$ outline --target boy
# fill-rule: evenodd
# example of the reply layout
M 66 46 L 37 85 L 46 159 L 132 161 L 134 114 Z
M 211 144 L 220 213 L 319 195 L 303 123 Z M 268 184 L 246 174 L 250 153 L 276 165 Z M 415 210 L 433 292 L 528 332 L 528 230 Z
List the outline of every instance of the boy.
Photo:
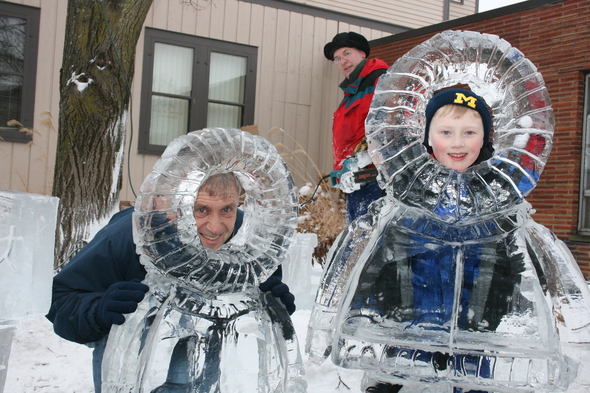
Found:
M 430 100 L 425 111 L 426 121 L 424 144 L 437 161 L 449 168 L 463 172 L 471 166 L 479 163 L 491 157 L 492 149 L 490 139 L 492 124 L 490 113 L 483 99 L 472 92 L 461 88 L 454 88 L 439 92 Z
M 330 253 L 310 320 L 306 349 L 311 361 L 319 363 L 329 355 L 337 366 L 366 371 L 360 388 L 367 393 L 411 393 L 554 392 L 567 387 L 575 373 L 565 366 L 569 361 L 562 351 L 559 334 L 561 317 L 543 297 L 554 288 L 563 288 L 557 269 L 575 269 L 575 262 L 563 244 L 547 235 L 548 231 L 530 218 L 528 202 L 519 199 L 496 210 L 485 210 L 486 206 L 501 203 L 504 193 L 488 194 L 504 180 L 506 173 L 497 168 L 509 158 L 493 160 L 487 167 L 467 169 L 491 156 L 491 116 L 482 99 L 466 89 L 447 89 L 436 94 L 427 105 L 424 144 L 438 162 L 434 162 L 418 145 L 409 145 L 415 152 L 407 153 L 408 145 L 390 145 L 389 157 L 402 156 L 409 159 L 391 159 L 383 173 L 395 175 L 394 188 L 407 183 L 407 189 L 396 189 L 372 205 L 368 214 L 349 226 L 336 240 Z M 583 283 L 572 292 L 579 291 L 585 308 L 589 298 Z M 522 171 L 527 170 L 514 157 L 510 164 Z

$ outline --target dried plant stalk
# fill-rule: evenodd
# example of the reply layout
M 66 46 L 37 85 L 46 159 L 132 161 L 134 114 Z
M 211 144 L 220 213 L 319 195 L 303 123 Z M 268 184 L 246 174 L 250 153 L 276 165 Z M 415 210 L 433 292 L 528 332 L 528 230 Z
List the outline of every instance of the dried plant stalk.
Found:
M 340 190 L 331 186 L 326 180 L 322 181 L 325 176 L 298 142 L 280 128 L 273 128 L 268 133 L 269 141 L 276 137 L 289 140 L 284 142 L 272 142 L 286 163 L 293 176 L 305 185 L 300 188 L 300 204 L 306 203 L 299 213 L 299 222 L 297 230 L 301 233 L 315 233 L 318 238 L 318 244 L 314 250 L 312 262 L 324 263 L 328 250 L 340 232 L 344 229 L 345 221 L 345 201 L 344 196 Z M 311 201 L 307 202 L 314 192 L 316 185 L 318 188 Z
M 315 233 L 318 237 L 318 244 L 314 250 L 313 256 L 313 260 L 323 265 L 329 249 L 338 235 L 344 228 L 346 207 L 345 200 L 340 190 L 333 188 L 325 182 L 322 182 L 318 191 L 311 202 L 305 204 L 299 213 L 298 226 L 298 231 L 302 233 Z M 300 193 L 300 203 L 303 203 L 311 196 Z

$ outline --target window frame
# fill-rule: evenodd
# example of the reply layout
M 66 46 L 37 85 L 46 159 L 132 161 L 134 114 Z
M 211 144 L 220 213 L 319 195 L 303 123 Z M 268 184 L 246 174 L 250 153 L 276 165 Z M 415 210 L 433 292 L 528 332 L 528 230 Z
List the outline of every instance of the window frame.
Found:
M 23 127 L 29 128 L 33 128 L 34 120 L 34 113 L 37 65 L 38 55 L 40 16 L 40 9 L 19 4 L 4 2 L 0 2 L 0 14 L 6 16 L 18 18 L 26 20 L 25 37 L 25 45 L 23 79 L 21 103 L 20 104 L 20 119 L 14 119 L 21 123 Z M 6 142 L 29 143 L 32 139 L 32 133 L 22 132 L 15 128 L 5 125 L 0 124 L 0 141 Z
M 590 226 L 584 227 L 587 210 L 590 209 L 590 203 L 587 204 L 587 197 L 590 202 L 590 175 L 586 175 L 590 170 L 585 169 L 588 165 L 590 168 L 590 73 L 587 73 L 584 77 L 585 82 L 584 91 L 583 126 L 582 131 L 583 143 L 580 176 L 579 212 L 578 213 L 578 234 L 584 236 L 590 236 Z M 590 223 L 586 223 L 588 226 Z
M 193 77 L 191 99 L 189 99 L 189 119 L 186 132 L 207 128 L 207 113 L 208 103 L 217 101 L 208 99 L 209 77 L 209 64 L 211 52 L 215 52 L 244 57 L 247 59 L 244 101 L 241 126 L 254 124 L 254 118 L 258 48 L 257 47 L 193 35 L 146 27 L 145 32 L 141 94 L 140 119 L 138 142 L 138 154 L 161 155 L 167 146 L 149 144 L 150 127 L 155 44 L 160 43 L 188 47 L 194 49 Z

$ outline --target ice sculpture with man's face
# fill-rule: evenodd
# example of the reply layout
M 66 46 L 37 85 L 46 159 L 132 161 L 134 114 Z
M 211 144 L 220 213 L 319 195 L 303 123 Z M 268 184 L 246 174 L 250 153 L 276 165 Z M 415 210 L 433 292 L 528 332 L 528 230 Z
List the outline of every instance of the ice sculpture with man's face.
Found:
M 145 283 L 151 288 L 134 313 L 127 316 L 124 324 L 111 328 L 103 362 L 102 392 L 203 393 L 304 393 L 306 389 L 297 339 L 289 314 L 278 298 L 258 288 L 279 266 L 292 244 L 297 216 L 297 192 L 290 173 L 274 147 L 267 140 L 236 129 L 215 128 L 192 132 L 173 140 L 142 185 L 133 214 L 134 239 L 140 259 L 147 272 Z M 239 191 L 243 185 L 246 190 L 243 221 L 239 231 L 235 233 Z
M 447 31 L 433 37 L 398 60 L 379 82 L 365 126 L 372 159 L 380 173 L 379 181 L 388 194 L 373 204 L 369 213 L 351 224 L 332 245 L 310 322 L 306 348 L 311 360 L 321 361 L 330 354 L 337 366 L 366 370 L 363 386 L 367 391 L 434 392 L 532 392 L 587 391 L 590 381 L 582 369 L 589 359 L 590 327 L 590 293 L 581 272 L 566 245 L 530 217 L 534 210 L 523 198 L 535 187 L 550 152 L 553 132 L 553 116 L 546 87 L 535 67 L 516 49 L 496 36 L 476 33 Z M 435 93 L 459 85 L 466 85 L 491 107 L 493 116 L 493 155 L 470 166 L 456 166 L 427 152 L 425 145 L 436 143 L 432 136 L 424 138 L 425 123 L 433 119 L 424 110 Z M 425 128 L 433 133 L 434 122 Z M 445 153 L 437 146 L 434 155 Z

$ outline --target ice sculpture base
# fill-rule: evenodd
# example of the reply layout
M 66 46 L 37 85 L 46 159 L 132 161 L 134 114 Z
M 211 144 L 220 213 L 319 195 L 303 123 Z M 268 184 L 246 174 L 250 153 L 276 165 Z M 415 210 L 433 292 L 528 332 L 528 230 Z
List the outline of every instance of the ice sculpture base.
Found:
M 21 319 L 37 317 L 45 314 L 50 307 L 53 270 L 53 261 L 58 198 L 28 193 L 0 190 L 0 393 L 3 391 L 6 376 L 11 344 L 17 321 Z
M 282 265 L 283 275 L 283 280 L 289 287 L 291 292 L 295 297 L 298 309 L 312 308 L 313 303 L 313 298 L 311 278 L 312 276 L 312 257 L 314 250 L 318 243 L 317 234 L 313 233 L 297 233 L 295 242 Z
M 225 392 L 230 393 L 304 393 L 306 389 L 296 335 L 290 319 L 278 300 L 269 294 L 262 295 L 256 290 L 246 293 L 227 294 L 205 299 L 198 293 L 156 273 L 148 273 L 146 280 L 151 289 L 138 308 L 123 325 L 112 327 L 103 362 L 103 393 L 140 392 L 168 392 L 175 385 L 193 393 Z M 142 338 L 130 342 L 130 336 Z

